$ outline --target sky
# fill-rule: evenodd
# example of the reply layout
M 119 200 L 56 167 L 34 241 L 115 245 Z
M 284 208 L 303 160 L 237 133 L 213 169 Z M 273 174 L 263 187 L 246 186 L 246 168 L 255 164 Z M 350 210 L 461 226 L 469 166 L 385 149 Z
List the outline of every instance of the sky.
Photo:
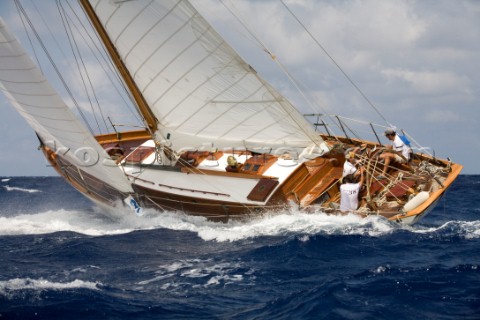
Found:
M 306 31 L 279 0 L 200 0 L 192 1 L 211 23 L 230 43 L 262 76 L 287 97 L 304 113 L 312 113 L 311 104 L 316 106 L 316 111 L 381 123 L 385 120 L 404 130 L 423 146 L 431 148 L 437 157 L 450 157 L 453 161 L 464 165 L 463 174 L 480 174 L 480 167 L 477 163 L 480 153 L 480 1 L 420 0 L 283 0 L 305 27 Z M 43 158 L 34 132 L 9 104 L 0 92 L 0 131 L 3 137 L 0 141 L 0 176 L 31 176 L 56 175 Z M 0 1 L 0 14 L 28 50 L 28 43 L 21 28 L 13 0 Z M 238 20 L 234 19 L 226 7 L 234 11 L 244 25 L 248 25 L 259 42 L 276 57 L 273 61 L 258 44 L 251 41 L 252 35 L 242 30 Z M 298 82 L 309 101 L 305 101 L 278 66 L 277 60 Z M 381 114 L 381 118 L 325 53 L 324 48 L 329 54 Z M 53 0 L 42 0 L 42 8 L 56 11 Z M 52 31 L 63 27 L 52 18 L 49 22 Z M 35 7 L 31 1 L 21 1 L 27 10 Z

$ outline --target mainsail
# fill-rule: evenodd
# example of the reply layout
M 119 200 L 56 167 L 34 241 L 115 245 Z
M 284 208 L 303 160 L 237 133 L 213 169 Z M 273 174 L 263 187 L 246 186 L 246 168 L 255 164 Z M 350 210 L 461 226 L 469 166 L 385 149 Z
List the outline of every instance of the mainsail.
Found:
M 0 17 L 0 88 L 12 104 L 34 129 L 42 141 L 54 151 L 60 154 L 69 161 L 88 173 L 123 192 L 132 192 L 131 187 L 127 179 L 119 167 L 115 164 L 89 131 L 79 121 L 44 77 L 38 68 L 6 27 L 4 21 Z
M 214 147 L 267 147 L 272 148 L 285 146 L 304 147 L 314 144 L 320 145 L 322 140 L 300 113 L 280 94 L 258 76 L 254 69 L 235 52 L 188 1 L 180 0 L 144 1 L 109 1 L 91 0 L 91 5 L 131 75 L 159 122 L 158 129 L 162 138 L 170 140 L 174 149 L 210 144 Z

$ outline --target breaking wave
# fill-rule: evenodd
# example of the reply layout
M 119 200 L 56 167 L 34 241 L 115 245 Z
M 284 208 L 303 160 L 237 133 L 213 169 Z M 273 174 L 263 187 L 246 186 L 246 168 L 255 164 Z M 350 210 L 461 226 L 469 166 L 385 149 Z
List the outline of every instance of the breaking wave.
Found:
M 81 289 L 94 290 L 100 290 L 101 283 L 79 280 L 74 280 L 70 282 L 54 282 L 44 279 L 16 278 L 4 281 L 0 281 L 0 297 L 3 296 L 10 299 L 17 297 L 26 291 L 33 293 L 36 295 L 40 294 L 45 291 L 57 291 Z
M 34 214 L 23 214 L 7 217 L 0 217 L 0 235 L 11 235 L 44 234 L 65 231 L 69 231 L 92 236 L 98 236 L 122 234 L 140 230 L 165 229 L 194 232 L 205 241 L 230 242 L 266 236 L 283 236 L 300 235 L 307 241 L 309 236 L 320 234 L 327 235 L 357 235 L 373 237 L 379 237 L 388 235 L 399 230 L 422 234 L 437 233 L 447 236 L 454 234 L 468 239 L 480 238 L 480 221 L 450 221 L 435 227 L 418 225 L 405 227 L 378 217 L 361 218 L 355 215 L 337 216 L 320 213 L 310 214 L 287 211 L 256 218 L 246 221 L 234 221 L 226 223 L 208 221 L 202 217 L 195 217 L 173 212 L 159 213 L 153 210 L 145 210 L 145 214 L 140 217 L 126 210 L 120 210 L 113 216 L 106 216 L 96 212 L 90 212 L 70 210 L 53 210 Z
M 98 286 L 102 284 L 97 282 L 93 282 L 78 280 L 78 279 L 73 281 L 64 283 L 58 282 L 53 282 L 43 279 L 18 278 L 5 281 L 0 281 L 0 293 L 5 293 L 6 291 L 25 290 L 58 290 L 73 289 L 82 288 L 94 290 L 99 290 Z
M 415 233 L 425 234 L 438 233 L 447 236 L 449 235 L 454 236 L 458 236 L 467 239 L 476 239 L 480 238 L 480 221 L 450 221 L 446 222 L 440 226 L 436 227 L 422 227 L 421 225 L 409 228 L 409 230 Z
M 2 186 L 8 191 L 17 191 L 29 193 L 33 193 L 42 192 L 41 190 L 33 189 L 29 189 L 17 187 L 11 187 L 7 185 L 8 186 Z

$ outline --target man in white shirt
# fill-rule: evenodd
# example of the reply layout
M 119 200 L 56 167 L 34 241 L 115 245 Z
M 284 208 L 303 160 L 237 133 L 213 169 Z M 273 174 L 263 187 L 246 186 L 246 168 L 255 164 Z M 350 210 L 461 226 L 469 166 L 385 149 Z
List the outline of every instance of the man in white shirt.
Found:
M 378 179 L 384 179 L 390 163 L 393 161 L 402 164 L 408 163 L 410 156 L 410 151 L 411 153 L 410 147 L 408 147 L 396 133 L 393 129 L 387 129 L 385 132 L 385 136 L 392 141 L 392 145 L 386 147 L 395 152 L 389 152 L 389 151 L 382 153 L 379 157 L 384 160 L 384 166 L 383 171 L 381 175 L 376 178 Z
M 350 174 L 354 174 L 355 177 L 358 177 L 360 173 L 357 168 L 358 162 L 355 158 L 355 156 L 360 149 L 360 147 L 356 147 L 356 148 L 351 149 L 346 152 L 345 157 L 346 160 L 343 167 L 343 172 L 342 177 L 344 177 Z M 362 145 L 362 149 L 366 147 L 366 145 Z
M 357 171 L 357 169 L 355 165 L 355 160 L 354 155 L 356 154 L 352 151 L 347 153 L 346 152 L 345 158 L 346 160 L 343 167 L 343 174 L 342 176 L 344 177 L 350 174 L 355 174 Z
M 344 177 L 343 183 L 340 187 L 340 193 L 341 197 L 340 202 L 340 210 L 343 212 L 354 211 L 358 209 L 360 191 L 363 184 L 364 178 L 364 170 L 362 166 L 359 170 L 360 174 L 360 179 L 359 183 L 354 175 L 355 174 L 350 174 Z

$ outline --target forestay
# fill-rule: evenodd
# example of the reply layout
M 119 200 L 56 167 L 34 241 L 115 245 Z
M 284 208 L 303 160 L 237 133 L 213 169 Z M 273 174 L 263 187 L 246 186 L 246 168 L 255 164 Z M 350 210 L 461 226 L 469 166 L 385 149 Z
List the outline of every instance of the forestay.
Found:
M 73 113 L 65 104 L 20 45 L 16 39 L 7 29 L 4 21 L 0 17 L 0 88 L 17 110 L 28 122 L 47 146 L 86 172 L 100 179 L 121 191 L 126 192 L 132 191 L 127 179 L 121 170 L 110 158 L 88 130 L 78 121 Z
M 215 147 L 265 147 L 272 148 L 284 146 L 305 147 L 313 143 L 319 146 L 323 142 L 312 127 L 292 105 L 261 78 L 222 38 L 187 0 L 138 1 L 110 1 L 90 0 L 91 4 L 133 78 L 159 122 L 159 131 L 162 137 L 168 137 L 175 149 L 205 144 Z

